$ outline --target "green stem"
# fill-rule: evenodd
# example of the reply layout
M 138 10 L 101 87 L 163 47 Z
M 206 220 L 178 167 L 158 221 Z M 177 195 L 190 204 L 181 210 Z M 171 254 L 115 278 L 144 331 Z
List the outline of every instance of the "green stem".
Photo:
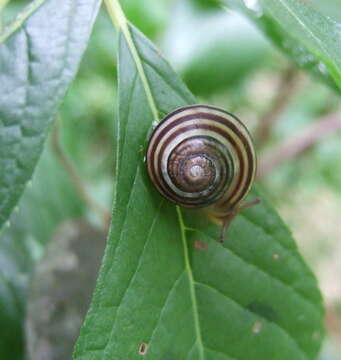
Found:
M 158 122 L 160 121 L 157 109 L 151 90 L 150 85 L 146 76 L 144 68 L 136 47 L 131 34 L 128 22 L 118 0 L 104 0 L 106 7 L 114 25 L 117 29 L 121 30 L 126 40 L 137 69 L 139 75 L 143 85 L 146 95 L 154 120 L 154 121 Z

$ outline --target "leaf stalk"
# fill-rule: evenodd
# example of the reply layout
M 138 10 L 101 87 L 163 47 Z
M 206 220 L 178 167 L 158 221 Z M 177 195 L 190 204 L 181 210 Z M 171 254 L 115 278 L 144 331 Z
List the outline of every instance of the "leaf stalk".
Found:
M 129 23 L 126 17 L 118 0 L 104 0 L 108 12 L 110 16 L 115 27 L 122 32 L 126 40 L 133 58 L 140 78 L 146 95 L 149 106 L 151 110 L 154 121 L 159 122 L 160 120 L 158 113 L 157 107 L 144 69 L 141 58 L 138 52 L 130 31 Z

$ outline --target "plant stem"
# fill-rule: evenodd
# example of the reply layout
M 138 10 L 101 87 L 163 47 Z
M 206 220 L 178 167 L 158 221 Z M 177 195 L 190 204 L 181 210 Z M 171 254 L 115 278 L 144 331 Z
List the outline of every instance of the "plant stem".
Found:
M 159 122 L 160 120 L 158 113 L 157 107 L 153 97 L 150 85 L 146 76 L 145 72 L 140 55 L 139 55 L 130 30 L 128 21 L 127 20 L 118 0 L 104 0 L 106 7 L 114 25 L 117 29 L 121 30 L 125 38 L 131 53 L 131 55 L 134 61 L 145 92 L 154 121 Z
M 105 5 L 107 9 L 109 15 L 114 25 L 117 29 L 122 28 L 127 25 L 126 24 L 126 18 L 121 7 L 119 3 L 118 3 L 114 0 L 104 0 Z
M 59 139 L 59 131 L 57 123 L 53 128 L 52 135 L 52 142 L 53 148 L 56 154 L 58 159 L 65 170 L 69 176 L 69 177 L 80 196 L 90 209 L 91 207 L 95 212 L 99 214 L 103 220 L 105 227 L 109 226 L 110 220 L 110 213 L 94 200 L 88 192 L 85 185 L 83 184 L 82 180 L 78 174 L 76 169 L 67 156 L 60 144 Z
M 316 144 L 317 142 L 341 129 L 341 114 L 333 114 L 322 118 L 322 119 L 316 123 L 310 125 L 303 131 L 296 136 L 289 139 L 281 144 L 276 148 L 270 151 L 260 160 L 258 168 L 258 178 L 263 178 L 269 174 L 277 167 L 286 161 L 301 154 Z

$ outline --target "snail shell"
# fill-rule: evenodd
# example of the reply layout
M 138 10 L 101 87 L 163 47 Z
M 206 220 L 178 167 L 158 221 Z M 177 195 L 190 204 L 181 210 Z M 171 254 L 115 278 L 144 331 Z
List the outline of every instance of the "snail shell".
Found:
M 158 190 L 164 197 L 178 205 L 194 208 L 206 207 L 214 217 L 223 218 L 235 210 L 250 190 L 256 174 L 256 157 L 252 139 L 245 125 L 235 116 L 219 108 L 203 105 L 195 105 L 181 108 L 167 115 L 154 129 L 149 141 L 146 159 L 149 176 Z

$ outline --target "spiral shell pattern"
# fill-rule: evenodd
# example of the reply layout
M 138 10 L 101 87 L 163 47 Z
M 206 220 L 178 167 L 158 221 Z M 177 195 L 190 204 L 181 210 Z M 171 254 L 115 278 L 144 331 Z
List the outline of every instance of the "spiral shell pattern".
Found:
M 216 210 L 217 214 L 222 216 L 237 205 L 247 194 L 254 180 L 256 169 L 256 155 L 250 134 L 243 123 L 235 116 L 219 108 L 203 105 L 195 105 L 181 108 L 169 114 L 157 125 L 152 134 L 149 141 L 146 158 L 149 176 L 156 187 L 162 195 L 174 203 L 187 207 L 212 207 Z

